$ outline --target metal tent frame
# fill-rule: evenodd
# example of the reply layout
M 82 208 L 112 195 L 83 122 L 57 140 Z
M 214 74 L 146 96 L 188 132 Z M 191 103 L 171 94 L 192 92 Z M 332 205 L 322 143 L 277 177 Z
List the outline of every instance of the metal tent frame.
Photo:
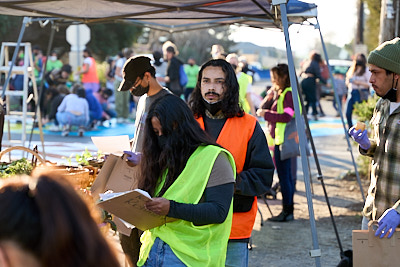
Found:
M 313 207 L 308 160 L 306 152 L 307 139 L 305 133 L 305 127 L 301 119 L 300 106 L 296 98 L 298 94 L 296 71 L 295 70 L 288 29 L 289 25 L 293 23 L 300 23 L 311 17 L 315 17 L 316 5 L 305 3 L 295 0 L 269 0 L 261 2 L 257 0 L 226 0 L 222 1 L 202 0 L 174 0 L 166 2 L 162 0 L 134 1 L 110 0 L 40 0 L 34 1 L 6 0 L 0 0 L 0 14 L 20 16 L 25 16 L 18 41 L 20 43 L 27 24 L 33 21 L 58 20 L 70 23 L 86 23 L 108 21 L 125 20 L 155 29 L 167 31 L 171 33 L 196 29 L 216 27 L 223 25 L 242 25 L 257 28 L 281 28 L 284 32 L 286 44 L 286 50 L 289 68 L 289 74 L 292 86 L 294 104 L 300 143 L 300 149 L 310 222 L 312 236 L 313 248 L 310 252 L 310 256 L 314 258 L 316 266 L 320 266 L 320 260 L 321 252 L 319 247 Z M 326 60 L 329 64 L 325 46 L 320 30 L 321 39 Z M 358 172 L 352 155 L 353 163 L 359 180 Z M 335 86 L 333 84 L 336 100 L 338 100 Z M 9 75 L 6 80 L 6 85 L 10 81 Z M 13 57 L 13 63 L 16 58 L 16 53 Z M 345 130 L 342 112 L 341 117 Z M 359 181 L 360 187 L 363 195 L 363 190 Z M 74 7 L 80 6 L 79 11 Z M 330 77 L 333 78 L 330 70 Z

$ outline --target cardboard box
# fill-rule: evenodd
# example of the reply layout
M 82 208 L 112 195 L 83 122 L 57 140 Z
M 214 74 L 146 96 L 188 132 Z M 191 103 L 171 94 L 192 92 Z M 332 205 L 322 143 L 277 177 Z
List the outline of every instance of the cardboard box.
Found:
M 128 163 L 126 159 L 126 155 L 120 156 L 110 154 L 105 162 L 91 188 L 92 195 L 95 199 L 99 199 L 99 194 L 106 192 L 107 190 L 111 190 L 114 192 L 122 192 L 138 188 L 139 178 L 139 167 L 137 166 L 132 167 Z M 118 231 L 123 234 L 129 236 L 131 232 L 132 228 L 123 223 L 120 219 L 114 216 L 113 219 L 117 226 Z
M 91 192 L 93 196 L 97 198 L 100 193 L 103 193 L 108 190 L 112 190 L 114 192 L 122 192 L 138 188 L 139 178 L 139 167 L 137 166 L 132 167 L 128 163 L 126 159 L 126 155 L 122 156 L 118 156 L 110 154 L 105 162 L 98 175 L 91 188 Z

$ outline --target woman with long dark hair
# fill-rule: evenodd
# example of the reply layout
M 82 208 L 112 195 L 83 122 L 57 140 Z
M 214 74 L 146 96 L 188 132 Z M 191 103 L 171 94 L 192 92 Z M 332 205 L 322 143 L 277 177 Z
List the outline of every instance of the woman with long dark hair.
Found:
M 146 203 L 146 208 L 158 214 L 179 219 L 161 226 L 145 231 L 141 238 L 142 244 L 138 265 L 153 266 L 224 266 L 228 239 L 230 234 L 232 215 L 232 209 L 231 205 L 234 187 L 235 169 L 234 160 L 230 153 L 213 142 L 209 137 L 200 127 L 186 103 L 181 99 L 173 95 L 166 95 L 153 103 L 146 119 L 145 135 L 140 166 L 142 183 L 140 187 L 150 193 L 153 199 Z M 157 263 L 156 260 L 161 258 L 164 263 Z
M 369 89 L 370 85 L 369 81 L 371 74 L 367 68 L 367 61 L 365 55 L 361 53 L 355 55 L 353 62 L 346 74 L 346 84 L 348 87 L 348 98 L 346 110 L 346 116 L 349 130 L 353 126 L 352 119 L 352 115 L 355 104 L 364 101 L 368 100 L 369 94 Z
M 269 89 L 260 109 L 257 111 L 257 115 L 263 117 L 268 123 L 268 130 L 275 143 L 274 150 L 274 160 L 280 184 L 282 196 L 282 204 L 283 208 L 281 214 L 268 219 L 272 221 L 281 222 L 290 221 L 294 219 L 293 213 L 294 207 L 294 203 L 293 199 L 295 187 L 292 171 L 292 160 L 296 160 L 296 158 L 281 159 L 280 145 L 285 142 L 284 137 L 286 124 L 294 117 L 294 108 L 288 68 L 288 64 L 279 64 L 271 69 L 271 81 L 273 82 L 273 86 Z

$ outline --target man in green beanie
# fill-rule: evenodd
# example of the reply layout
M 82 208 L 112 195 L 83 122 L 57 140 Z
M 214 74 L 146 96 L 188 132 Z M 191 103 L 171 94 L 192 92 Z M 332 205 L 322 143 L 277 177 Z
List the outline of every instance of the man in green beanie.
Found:
M 372 129 L 370 138 L 368 138 L 367 130 L 360 130 L 356 125 L 349 129 L 349 133 L 355 141 L 359 143 L 359 150 L 362 155 L 372 157 L 371 168 L 371 182 L 368 191 L 368 195 L 363 210 L 363 216 L 362 229 L 367 229 L 369 221 L 379 218 L 378 222 L 379 226 L 375 235 L 382 238 L 389 232 L 388 239 L 392 236 L 396 228 L 400 223 L 400 141 L 400 81 L 400 38 L 396 38 L 392 40 L 384 42 L 369 54 L 368 60 L 371 76 L 369 81 L 374 89 L 377 95 L 381 97 L 377 103 L 370 124 Z

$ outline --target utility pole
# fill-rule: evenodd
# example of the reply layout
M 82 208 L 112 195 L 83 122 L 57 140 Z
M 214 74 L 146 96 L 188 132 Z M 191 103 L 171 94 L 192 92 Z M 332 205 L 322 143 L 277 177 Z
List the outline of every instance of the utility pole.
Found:
M 399 0 L 381 0 L 380 26 L 379 43 L 381 43 L 385 41 L 393 39 L 398 33 L 399 8 Z
M 358 0 L 357 3 L 357 22 L 356 35 L 355 44 L 363 44 L 364 42 L 364 35 L 363 37 L 364 29 L 364 4 L 363 0 Z
M 365 12 L 364 11 L 364 1 L 362 0 L 358 0 L 357 3 L 357 19 L 356 30 L 354 48 L 354 54 L 361 53 L 365 55 L 367 54 L 367 47 L 364 43 L 364 16 Z

